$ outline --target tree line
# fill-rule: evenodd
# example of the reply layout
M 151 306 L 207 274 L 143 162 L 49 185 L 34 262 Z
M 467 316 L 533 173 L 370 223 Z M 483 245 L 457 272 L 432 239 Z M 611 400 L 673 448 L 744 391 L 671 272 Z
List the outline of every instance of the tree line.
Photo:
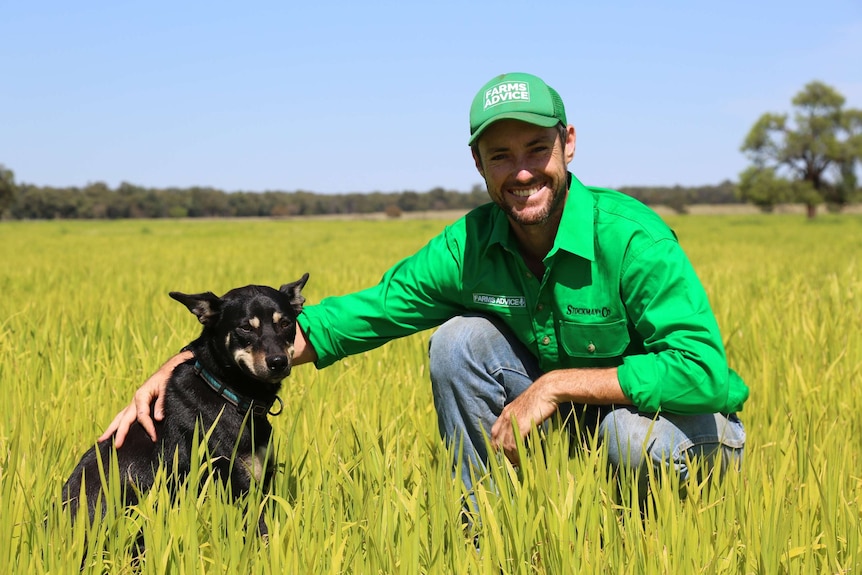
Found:
M 0 204 L 0 216 L 10 219 L 88 219 L 238 217 L 271 217 L 385 213 L 391 217 L 411 212 L 454 210 L 468 210 L 490 201 L 484 186 L 476 185 L 468 193 L 439 187 L 423 192 L 410 191 L 333 194 L 324 194 L 305 191 L 226 192 L 212 187 L 170 188 L 150 188 L 123 182 L 113 189 L 101 181 L 82 187 L 53 187 L 24 184 L 8 186 L 5 204 Z M 686 187 L 624 187 L 619 190 L 651 205 L 666 205 L 684 214 L 687 205 L 706 203 L 713 204 L 740 203 L 733 182 L 726 181 L 714 186 Z
M 766 113 L 759 118 L 743 141 L 740 149 L 752 163 L 740 174 L 738 185 L 728 180 L 713 186 L 689 187 L 624 187 L 619 189 L 649 205 L 666 205 L 682 213 L 692 204 L 754 203 L 767 212 L 780 203 L 804 203 L 810 217 L 814 217 L 817 205 L 825 203 L 835 211 L 862 198 L 858 175 L 862 160 L 862 110 L 844 107 L 845 98 L 833 88 L 819 81 L 809 82 L 792 100 L 794 114 Z M 58 188 L 15 183 L 14 172 L 0 164 L 0 218 L 27 219 L 165 218 L 170 217 L 261 217 L 385 213 L 393 217 L 405 212 L 445 210 L 467 210 L 489 201 L 484 188 L 477 184 L 468 193 L 438 187 L 422 193 L 413 191 L 336 194 L 321 194 L 307 191 L 227 192 L 210 187 L 154 189 L 123 182 L 114 189 L 99 181 L 81 188 L 71 187 Z
M 83 187 L 48 187 L 25 184 L 19 185 L 5 212 L 6 217 L 14 219 L 91 219 L 217 217 L 275 217 L 386 212 L 392 214 L 412 211 L 450 209 L 468 209 L 483 202 L 478 193 L 463 193 L 437 188 L 423 194 L 407 191 L 399 193 L 371 193 L 323 194 L 305 191 L 226 192 L 212 187 L 166 188 L 151 188 L 124 182 L 113 188 L 100 181 Z

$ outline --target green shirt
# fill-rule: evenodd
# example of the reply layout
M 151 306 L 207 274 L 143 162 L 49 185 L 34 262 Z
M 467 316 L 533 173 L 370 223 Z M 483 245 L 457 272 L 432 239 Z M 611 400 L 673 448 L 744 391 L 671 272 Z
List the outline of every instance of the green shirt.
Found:
M 728 367 L 720 334 L 704 289 L 674 235 L 658 215 L 637 200 L 616 191 L 584 186 L 573 176 L 554 246 L 544 260 L 547 270 L 543 278 L 534 277 L 521 258 L 506 216 L 493 202 L 479 207 L 449 226 L 415 254 L 392 267 L 376 286 L 348 295 L 325 298 L 320 304 L 304 308 L 298 322 L 317 353 L 319 369 L 344 357 L 377 347 L 391 340 L 439 325 L 454 316 L 473 311 L 495 316 L 504 321 L 537 358 L 543 371 L 565 368 L 617 366 L 621 389 L 638 409 L 645 412 L 706 413 L 739 411 L 749 393 L 740 377 Z

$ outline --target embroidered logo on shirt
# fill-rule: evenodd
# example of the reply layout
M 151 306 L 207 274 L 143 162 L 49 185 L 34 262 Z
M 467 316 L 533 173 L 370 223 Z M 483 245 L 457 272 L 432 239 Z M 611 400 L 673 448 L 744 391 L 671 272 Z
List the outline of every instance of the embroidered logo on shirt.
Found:
M 606 318 L 610 316 L 611 312 L 610 307 L 594 308 L 579 307 L 571 305 L 567 305 L 567 315 L 584 316 L 598 316 Z
M 514 296 L 498 295 L 474 293 L 473 296 L 473 302 L 476 304 L 488 305 L 498 307 L 509 307 L 522 308 L 526 307 L 526 300 L 524 296 Z

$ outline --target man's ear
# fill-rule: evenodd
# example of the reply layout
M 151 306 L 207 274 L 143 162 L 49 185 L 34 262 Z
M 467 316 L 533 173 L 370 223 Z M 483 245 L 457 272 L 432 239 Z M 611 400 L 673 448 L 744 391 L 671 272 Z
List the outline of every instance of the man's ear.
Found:
M 567 166 L 573 159 L 575 154 L 576 142 L 576 133 L 575 129 L 573 125 L 567 125 L 566 130 L 567 135 L 565 145 L 565 156 Z

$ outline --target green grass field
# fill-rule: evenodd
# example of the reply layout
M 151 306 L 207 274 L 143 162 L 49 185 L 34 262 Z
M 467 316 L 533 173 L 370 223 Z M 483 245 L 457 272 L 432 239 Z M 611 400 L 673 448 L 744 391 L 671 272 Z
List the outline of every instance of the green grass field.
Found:
M 304 365 L 285 382 L 285 412 L 273 420 L 279 470 L 271 497 L 249 494 L 249 511 L 229 504 L 220 484 L 182 490 L 172 504 L 163 483 L 129 511 L 109 504 L 104 524 L 71 523 L 56 507 L 61 485 L 79 458 L 148 375 L 199 331 L 195 317 L 166 295 L 169 290 L 222 292 L 249 283 L 279 285 L 311 272 L 304 292 L 310 303 L 375 283 L 391 264 L 416 250 L 448 222 L 442 220 L 384 221 L 224 221 L 2 222 L 0 232 L 0 571 L 17 574 L 78 573 L 84 556 L 83 573 L 758 573 L 857 573 L 862 557 L 862 216 L 822 216 L 810 222 L 801 217 L 756 215 L 668 217 L 704 282 L 722 329 L 730 362 L 752 388 L 743 414 L 748 436 L 744 468 L 721 483 L 689 484 L 687 499 L 679 499 L 673 477 L 661 478 L 643 515 L 625 485 L 619 490 L 606 472 L 601 448 L 568 457 L 568 438 L 556 432 L 547 436 L 545 449 L 532 451 L 517 474 L 508 464 L 494 462 L 478 493 L 483 526 L 466 535 L 459 522 L 460 486 L 450 477 L 449 456 L 438 435 L 427 371 L 427 333 L 418 334 L 320 371 Z M 272 534 L 268 543 L 244 535 L 245 523 L 263 505 Z M 143 562 L 133 569 L 130 545 L 141 528 L 149 548 Z

